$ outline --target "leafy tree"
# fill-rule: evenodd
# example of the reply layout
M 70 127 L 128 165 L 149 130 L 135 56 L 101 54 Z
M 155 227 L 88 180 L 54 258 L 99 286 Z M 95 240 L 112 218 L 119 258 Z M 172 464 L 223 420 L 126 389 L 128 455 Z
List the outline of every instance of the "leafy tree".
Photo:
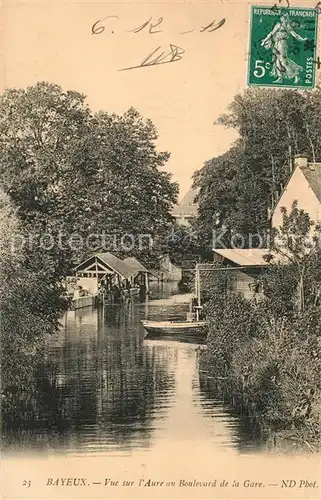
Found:
M 59 86 L 43 82 L 31 87 L 18 90 L 7 90 L 0 99 L 0 177 L 3 188 L 18 208 L 18 215 L 39 244 L 39 235 L 48 232 L 59 245 L 50 249 L 54 274 L 67 275 L 73 262 L 105 244 L 115 246 L 113 239 L 107 241 L 101 238 L 102 233 L 123 236 L 125 232 L 134 236 L 122 246 L 126 249 L 134 247 L 131 253 L 137 254 L 138 235 L 148 234 L 155 238 L 168 228 L 171 221 L 170 211 L 177 195 L 177 185 L 171 182 L 169 174 L 160 170 L 165 164 L 170 155 L 156 150 L 157 131 L 150 120 L 145 120 L 132 108 L 121 116 L 104 112 L 92 114 L 85 102 L 85 97 L 77 92 L 62 90 Z M 94 235 L 90 245 L 82 244 L 89 235 Z M 71 246 L 68 238 L 71 233 L 77 236 Z M 123 250 L 120 244 L 119 253 Z
M 118 255 L 128 254 L 139 255 L 146 262 L 156 259 L 162 240 L 169 231 L 172 225 L 171 209 L 177 197 L 178 186 L 170 180 L 170 174 L 160 170 L 165 164 L 169 157 L 169 153 L 157 152 L 155 145 L 157 134 L 155 127 L 150 120 L 144 120 L 135 109 L 130 109 L 122 116 L 100 112 L 91 119 L 91 135 L 87 145 L 90 149 L 88 156 L 94 157 L 99 168 L 96 167 L 86 188 L 87 196 L 90 203 L 88 211 L 91 220 L 90 231 L 98 233 L 104 231 L 108 234 L 113 234 L 123 239 L 123 248 L 119 248 Z M 144 238 L 146 234 L 145 245 L 149 236 L 153 246 L 138 249 Z M 133 243 L 135 248 L 130 249 Z M 97 185 L 99 189 L 97 194 Z
M 5 398 L 5 402 L 10 405 L 13 395 L 18 391 L 27 391 L 32 381 L 37 364 L 40 358 L 45 334 L 54 332 L 58 324 L 58 320 L 64 305 L 61 290 L 60 283 L 49 282 L 46 269 L 41 269 L 37 271 L 30 271 L 25 264 L 24 250 L 16 244 L 24 234 L 24 230 L 21 226 L 17 217 L 17 210 L 13 208 L 8 196 L 0 190 L 0 301 L 1 319 L 0 323 L 1 335 L 2 392 Z
M 321 259 L 321 251 L 320 247 L 321 235 L 321 228 L 311 220 L 308 213 L 298 207 L 298 202 L 294 201 L 289 214 L 285 207 L 282 208 L 283 220 L 282 226 L 278 229 L 273 229 L 272 235 L 271 248 L 275 253 L 276 257 L 271 254 L 267 255 L 266 259 L 273 263 L 280 255 L 284 263 L 276 267 L 275 274 L 278 278 L 282 275 L 279 288 L 281 292 L 286 288 L 288 293 L 288 303 L 293 298 L 296 302 L 298 309 L 303 312 L 307 305 L 313 306 L 320 303 L 321 287 L 321 273 L 320 269 Z M 266 279 L 265 290 L 266 294 L 271 289 Z M 286 263 L 286 273 L 282 268 Z M 290 286 L 293 292 L 289 294 Z M 295 295 L 295 289 L 297 292 L 297 298 Z M 273 290 L 270 295 L 272 298 Z
M 172 263 L 180 267 L 189 262 L 195 262 L 199 260 L 200 247 L 198 239 L 192 227 L 187 227 L 174 223 L 166 237 L 162 240 L 161 253 L 168 255 Z
M 243 161 L 243 154 L 238 144 L 235 144 L 233 148 L 217 158 L 207 161 L 202 169 L 194 174 L 194 185 L 200 188 L 198 199 L 198 217 L 194 225 L 197 232 L 204 247 L 210 247 L 212 243 L 212 230 L 221 231 L 230 228 L 229 220 L 231 216 L 236 210 L 237 197 L 235 177 L 238 169 L 238 164 Z M 227 233 L 222 240 L 226 242 Z

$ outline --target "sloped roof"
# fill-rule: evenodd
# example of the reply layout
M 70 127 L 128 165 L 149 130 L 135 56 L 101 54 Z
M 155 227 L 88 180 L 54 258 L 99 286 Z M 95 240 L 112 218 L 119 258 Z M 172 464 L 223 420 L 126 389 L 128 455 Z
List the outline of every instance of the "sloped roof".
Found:
M 234 263 L 240 266 L 244 266 L 248 267 L 255 266 L 267 266 L 268 263 L 263 257 L 268 254 L 271 254 L 275 256 L 275 254 L 268 249 L 257 248 L 249 249 L 216 249 L 216 248 L 212 250 L 217 254 Z M 278 256 L 277 261 L 283 260 Z
M 97 253 L 88 258 L 88 259 L 77 266 L 76 269 L 77 270 L 87 265 L 96 258 L 100 260 L 103 263 L 110 268 L 115 272 L 123 277 L 123 278 L 128 279 L 137 274 L 137 271 L 132 267 L 120 259 L 109 252 L 104 253 Z
M 148 273 L 149 271 L 134 257 L 128 257 L 124 259 L 124 263 L 125 263 L 131 267 L 133 269 L 138 272 L 143 272 Z
M 198 190 L 194 189 L 190 189 L 179 204 L 175 206 L 172 212 L 172 215 L 176 217 L 189 216 L 195 216 L 197 213 L 198 206 L 196 202 L 195 204 L 195 199 L 198 194 Z
M 105 253 L 100 253 L 96 254 L 97 258 L 101 259 L 101 260 L 119 274 L 123 276 L 124 278 L 128 279 L 136 274 L 135 270 L 122 260 L 115 256 L 109 252 Z
M 321 163 L 309 163 L 307 167 L 300 167 L 301 170 L 305 176 L 311 188 L 320 202 L 321 204 Z

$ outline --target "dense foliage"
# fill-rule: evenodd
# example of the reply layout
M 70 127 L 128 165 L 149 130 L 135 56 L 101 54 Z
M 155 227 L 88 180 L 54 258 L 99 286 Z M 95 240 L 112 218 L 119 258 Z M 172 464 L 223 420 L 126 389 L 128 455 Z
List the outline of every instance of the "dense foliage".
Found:
M 212 240 L 212 230 L 226 230 L 224 242 L 228 247 L 231 233 L 238 233 L 244 236 L 246 245 L 250 233 L 254 234 L 259 233 L 264 238 L 269 225 L 270 212 L 278 198 L 293 169 L 294 154 L 306 153 L 311 161 L 321 161 L 321 88 L 317 87 L 312 93 L 293 90 L 257 89 L 248 89 L 242 94 L 237 94 L 229 107 L 229 113 L 220 117 L 218 123 L 226 127 L 233 128 L 239 133 L 239 137 L 229 150 L 220 156 L 207 161 L 202 169 L 194 174 L 194 185 L 200 189 L 199 198 L 199 215 L 195 226 L 202 239 L 203 245 L 210 245 Z
M 161 170 L 170 155 L 156 150 L 157 131 L 151 121 L 143 119 L 136 110 L 130 109 L 121 116 L 106 112 L 92 113 L 86 104 L 84 96 L 76 92 L 62 90 L 59 86 L 43 82 L 22 90 L 8 89 L 0 99 L 0 180 L 3 188 L 18 209 L 18 215 L 33 236 L 36 244 L 44 233 L 49 233 L 56 243 L 51 253 L 57 269 L 63 276 L 73 262 L 86 256 L 96 249 L 104 247 L 118 254 L 126 253 L 139 254 L 142 249 L 138 246 L 141 235 L 147 235 L 156 240 L 162 232 L 167 231 L 171 221 L 171 209 L 176 199 L 178 189 L 176 184 L 171 182 L 169 173 Z M 120 239 L 127 234 L 129 238 Z
M 261 279 L 265 296 L 258 301 L 250 301 L 232 292 L 230 282 L 226 287 L 226 276 L 221 273 L 216 274 L 216 285 L 213 289 L 211 300 L 205 306 L 210 325 L 209 330 L 208 345 L 201 358 L 201 367 L 222 381 L 221 386 L 235 404 L 259 420 L 265 429 L 271 429 L 290 439 L 315 451 L 320 445 L 321 431 L 320 427 L 321 389 L 320 371 L 321 367 L 321 288 L 320 266 L 321 252 L 318 238 L 307 237 L 311 224 L 308 214 L 301 211 L 294 205 L 290 214 L 284 213 L 283 225 L 278 236 L 287 234 L 289 238 L 279 250 L 285 260 L 283 264 L 273 263 L 277 256 L 270 260 L 270 265 Z M 321 236 L 315 227 L 315 235 Z
M 0 191 L 0 230 L 1 234 L 0 247 L 0 299 L 1 319 L 0 323 L 1 335 L 2 392 L 5 404 L 10 404 L 12 396 L 18 391 L 28 391 L 33 380 L 35 369 L 40 358 L 45 334 L 53 332 L 57 326 L 59 317 L 66 304 L 61 285 L 59 281 L 53 281 L 50 275 L 49 262 L 46 262 L 45 267 L 37 271 L 28 269 L 24 253 L 15 247 L 15 241 L 24 231 L 8 198 L 4 193 Z

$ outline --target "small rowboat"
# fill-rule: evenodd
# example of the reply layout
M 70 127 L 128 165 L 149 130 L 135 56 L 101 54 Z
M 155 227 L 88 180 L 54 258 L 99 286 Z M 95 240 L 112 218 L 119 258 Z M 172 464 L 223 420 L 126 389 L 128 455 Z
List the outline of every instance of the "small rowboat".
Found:
M 195 292 L 197 303 L 194 307 L 191 299 L 190 304 L 190 310 L 186 320 L 176 321 L 159 321 L 143 320 L 142 324 L 149 337 L 154 336 L 158 336 L 187 337 L 205 340 L 207 335 L 207 321 L 200 320 L 200 313 L 202 310 L 200 292 L 200 286 L 199 267 L 197 263 L 196 267 Z M 189 316 L 195 314 L 195 319 L 190 319 Z
M 181 335 L 183 336 L 188 335 L 206 337 L 207 332 L 206 331 L 207 321 L 157 321 L 143 320 L 142 324 L 145 330 L 150 334 L 154 336 L 174 335 Z

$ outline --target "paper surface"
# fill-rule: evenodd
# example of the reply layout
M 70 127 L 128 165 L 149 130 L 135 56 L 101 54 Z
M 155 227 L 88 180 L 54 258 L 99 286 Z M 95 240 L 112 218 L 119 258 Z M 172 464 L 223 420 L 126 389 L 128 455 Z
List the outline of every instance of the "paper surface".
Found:
M 214 126 L 215 119 L 226 110 L 234 95 L 246 87 L 248 79 L 249 24 L 251 5 L 273 6 L 273 2 L 248 2 L 241 0 L 143 2 L 35 1 L 6 1 L 2 3 L 1 89 L 26 87 L 41 81 L 49 81 L 84 94 L 91 109 L 122 113 L 132 106 L 156 125 L 159 133 L 158 143 L 161 150 L 171 151 L 171 157 L 166 168 L 180 184 L 180 191 L 182 195 L 190 188 L 192 172 L 202 167 L 205 160 L 224 152 L 236 137 L 235 132 Z M 215 447 L 206 432 L 194 432 L 204 424 L 199 409 L 191 416 L 183 408 L 193 408 L 193 402 L 188 406 L 183 396 L 191 397 L 193 377 L 184 364 L 192 354 L 185 350 L 180 359 L 183 376 L 175 372 L 174 383 L 181 398 L 180 403 L 166 416 L 164 426 L 152 429 L 148 447 L 129 447 L 125 453 L 120 449 L 69 453 L 54 452 L 50 449 L 31 452 L 19 446 L 3 456 L 1 470 L 1 493 L 3 499 L 47 499 L 150 498 L 285 499 L 304 499 L 321 498 L 321 458 L 312 454 L 284 454 L 268 451 L 249 452 L 228 444 Z M 317 2 L 293 2 L 293 7 L 314 8 Z M 229 424 L 223 422 L 217 433 L 229 436 Z M 321 70 L 316 69 L 316 81 L 320 81 Z

